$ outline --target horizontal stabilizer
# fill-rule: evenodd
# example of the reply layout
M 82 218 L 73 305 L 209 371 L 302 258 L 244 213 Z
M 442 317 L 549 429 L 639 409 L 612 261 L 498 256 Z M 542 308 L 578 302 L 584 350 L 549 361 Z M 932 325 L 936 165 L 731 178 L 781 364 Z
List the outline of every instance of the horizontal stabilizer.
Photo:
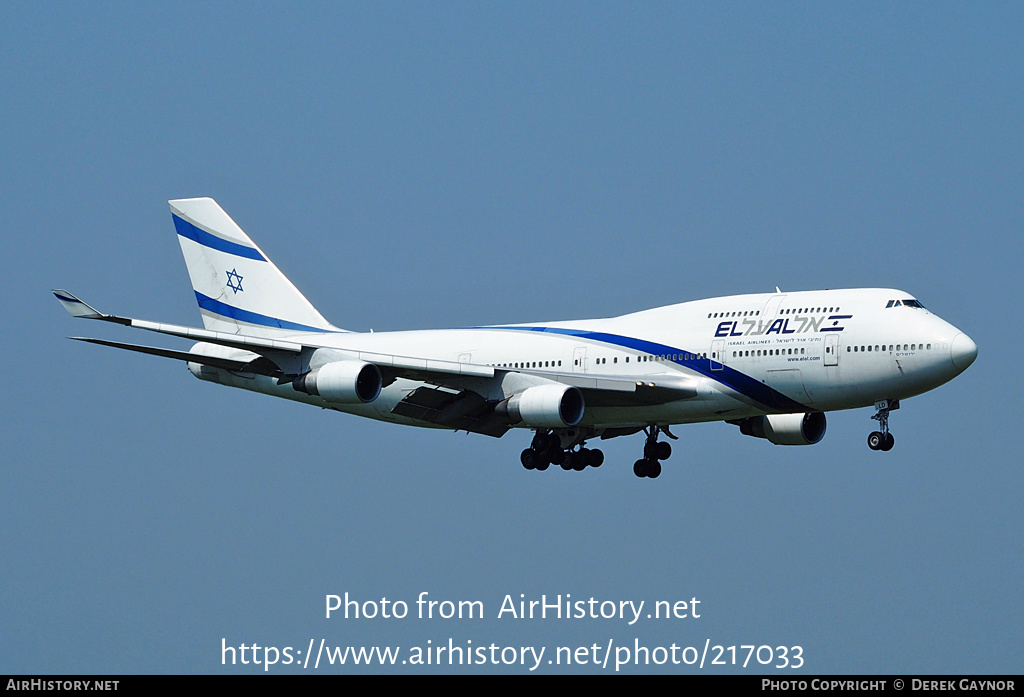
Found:
M 252 360 L 237 360 L 182 351 L 85 337 L 68 337 L 74 340 L 164 357 L 200 364 L 235 372 L 244 372 L 275 377 L 283 374 L 272 362 L 258 355 L 254 355 Z

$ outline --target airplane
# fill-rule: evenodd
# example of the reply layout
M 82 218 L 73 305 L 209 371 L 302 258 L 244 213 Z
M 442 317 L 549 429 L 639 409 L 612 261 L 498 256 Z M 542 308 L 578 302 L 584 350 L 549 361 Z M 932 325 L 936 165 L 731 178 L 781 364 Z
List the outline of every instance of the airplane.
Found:
M 877 288 L 748 294 L 685 302 L 610 318 L 413 331 L 351 332 L 330 324 L 212 198 L 169 200 L 173 221 L 205 327 L 201 329 L 103 314 L 64 289 L 52 292 L 72 316 L 109 322 L 196 341 L 188 352 L 81 336 L 72 339 L 185 361 L 190 372 L 199 379 L 387 422 L 501 437 L 512 428 L 533 430 L 532 444 L 521 453 L 521 464 L 528 470 L 546 470 L 552 463 L 576 472 L 603 465 L 604 453 L 586 443 L 644 432 L 643 456 L 634 463 L 635 476 L 657 479 L 671 453 L 672 425 L 720 420 L 738 426 L 740 433 L 781 445 L 814 445 L 825 436 L 827 411 L 874 407 L 878 428 L 867 437 L 870 450 L 890 451 L 895 443 L 887 419 L 903 400 L 943 385 L 969 367 L 977 357 L 978 346 L 967 334 L 935 315 L 905 291 Z

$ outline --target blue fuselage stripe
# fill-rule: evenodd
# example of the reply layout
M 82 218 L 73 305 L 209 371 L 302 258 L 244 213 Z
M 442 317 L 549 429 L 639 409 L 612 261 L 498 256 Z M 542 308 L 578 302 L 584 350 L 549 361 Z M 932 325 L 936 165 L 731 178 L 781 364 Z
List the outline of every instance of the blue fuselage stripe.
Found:
M 223 239 L 207 232 L 180 217 L 172 214 L 173 221 L 178 234 L 209 248 L 236 256 L 261 261 L 266 261 L 265 257 L 256 249 Z
M 196 298 L 201 309 L 242 322 L 264 326 L 299 331 L 323 332 L 330 331 L 324 329 L 292 322 L 245 310 L 209 297 L 195 290 Z
M 713 361 L 722 367 L 711 370 L 712 360 L 697 357 L 698 353 L 658 343 L 630 337 L 602 332 L 546 327 L 493 326 L 480 328 L 552 333 L 605 343 L 631 349 L 646 354 L 676 356 L 668 361 L 685 367 L 720 383 L 774 411 L 785 413 L 807 412 L 809 407 L 790 398 L 758 380 L 741 372 L 731 368 L 720 361 Z

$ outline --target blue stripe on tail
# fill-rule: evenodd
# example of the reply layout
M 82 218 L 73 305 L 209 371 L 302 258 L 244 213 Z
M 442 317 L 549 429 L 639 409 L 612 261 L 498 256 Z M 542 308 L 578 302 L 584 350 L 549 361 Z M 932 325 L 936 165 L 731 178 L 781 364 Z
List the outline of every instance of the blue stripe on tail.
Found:
M 172 215 L 177 234 L 192 240 L 203 246 L 236 256 L 261 261 L 268 261 L 257 249 L 226 240 L 207 232 L 178 216 Z

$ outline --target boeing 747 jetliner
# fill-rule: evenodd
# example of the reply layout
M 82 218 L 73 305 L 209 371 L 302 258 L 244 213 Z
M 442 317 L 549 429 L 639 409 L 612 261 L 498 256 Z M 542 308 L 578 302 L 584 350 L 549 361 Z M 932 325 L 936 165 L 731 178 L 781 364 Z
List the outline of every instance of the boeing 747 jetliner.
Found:
M 182 360 L 197 378 L 365 417 L 407 425 L 465 431 L 499 437 L 514 428 L 533 430 L 532 444 L 520 457 L 525 468 L 544 471 L 552 464 L 578 471 L 603 464 L 603 451 L 586 447 L 586 442 L 645 432 L 643 455 L 632 468 L 638 477 L 658 477 L 670 453 L 671 425 L 721 420 L 738 426 L 740 433 L 783 445 L 812 445 L 825 436 L 827 411 L 874 406 L 878 428 L 867 437 L 871 450 L 889 451 L 895 444 L 887 420 L 900 401 L 938 387 L 963 372 L 977 357 L 977 346 L 968 335 L 930 312 L 908 293 L 891 289 L 860 289 L 750 294 L 686 302 L 612 318 L 437 330 L 355 333 L 330 324 L 211 198 L 170 200 L 171 214 L 206 329 L 186 327 L 103 314 L 63 289 L 53 294 L 73 316 L 110 322 L 198 341 L 187 351 L 76 337 L 83 341 Z

